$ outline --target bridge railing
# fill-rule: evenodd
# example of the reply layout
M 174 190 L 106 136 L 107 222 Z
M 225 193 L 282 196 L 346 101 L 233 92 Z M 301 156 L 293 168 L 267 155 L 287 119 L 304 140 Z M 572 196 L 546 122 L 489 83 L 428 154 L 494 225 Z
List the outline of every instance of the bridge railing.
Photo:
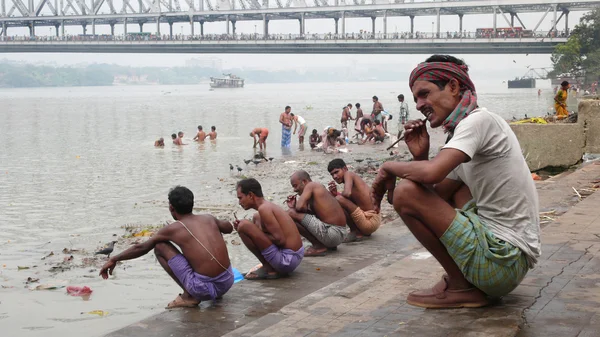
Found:
M 97 41 L 116 42 L 139 41 L 310 41 L 343 40 L 429 40 L 478 40 L 501 39 L 509 40 L 516 39 L 530 38 L 543 40 L 554 38 L 567 38 L 569 34 L 561 31 L 518 33 L 509 34 L 505 33 L 489 34 L 481 34 L 477 32 L 446 32 L 442 33 L 422 32 L 409 33 L 411 32 L 378 33 L 374 34 L 365 32 L 341 34 L 328 33 L 324 34 L 270 34 L 266 36 L 261 34 L 247 34 L 243 33 L 237 34 L 173 35 L 164 34 L 160 35 L 148 33 L 143 35 L 137 33 L 129 35 L 110 35 L 106 34 L 94 35 L 39 36 L 0 36 L 0 41 L 5 42 L 76 42 Z

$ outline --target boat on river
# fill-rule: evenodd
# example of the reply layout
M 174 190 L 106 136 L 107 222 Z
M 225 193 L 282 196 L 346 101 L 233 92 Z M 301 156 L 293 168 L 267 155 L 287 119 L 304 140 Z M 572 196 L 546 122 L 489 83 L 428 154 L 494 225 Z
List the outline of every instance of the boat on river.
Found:
M 235 75 L 231 74 L 224 74 L 224 77 L 220 77 L 218 78 L 214 77 L 210 77 L 210 86 L 212 89 L 217 88 L 243 88 L 245 80 Z

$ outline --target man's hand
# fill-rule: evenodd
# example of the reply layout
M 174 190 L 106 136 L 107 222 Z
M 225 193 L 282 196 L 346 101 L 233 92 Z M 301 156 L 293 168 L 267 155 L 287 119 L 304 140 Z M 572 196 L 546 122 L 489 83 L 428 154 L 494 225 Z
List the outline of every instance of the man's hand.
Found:
M 335 197 L 339 194 L 337 189 L 337 185 L 336 185 L 335 181 L 330 181 L 328 185 L 329 192 Z
M 413 120 L 408 122 L 404 125 L 405 133 L 404 132 L 405 142 L 407 145 L 409 150 L 413 156 L 415 160 L 426 160 L 428 159 L 430 144 L 430 138 L 427 129 L 425 120 Z
M 296 207 L 296 195 L 291 195 L 287 197 L 286 201 L 287 207 L 291 209 L 295 209 Z
M 103 279 L 108 279 L 110 273 L 111 276 L 113 273 L 113 271 L 116 266 L 116 261 L 109 259 L 104 265 L 101 269 L 99 275 L 103 277 Z
M 238 230 L 238 228 L 241 221 L 237 219 L 236 219 L 232 222 L 233 227 L 237 232 Z

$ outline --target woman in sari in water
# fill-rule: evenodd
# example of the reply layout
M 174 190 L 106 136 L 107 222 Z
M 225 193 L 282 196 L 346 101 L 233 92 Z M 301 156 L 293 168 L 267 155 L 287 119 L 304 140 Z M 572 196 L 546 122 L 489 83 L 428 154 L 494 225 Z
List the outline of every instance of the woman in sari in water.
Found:
M 568 115 L 567 107 L 566 103 L 568 95 L 568 90 L 570 86 L 568 81 L 563 81 L 561 84 L 561 89 L 559 90 L 554 98 L 555 103 L 554 103 L 556 114 L 558 119 L 565 119 Z

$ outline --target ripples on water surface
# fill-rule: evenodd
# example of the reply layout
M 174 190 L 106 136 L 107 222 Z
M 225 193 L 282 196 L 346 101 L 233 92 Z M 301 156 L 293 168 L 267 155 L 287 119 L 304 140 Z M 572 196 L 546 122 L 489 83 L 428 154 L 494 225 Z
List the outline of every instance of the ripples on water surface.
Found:
M 287 104 L 308 121 L 309 130 L 338 125 L 342 107 L 347 103 L 361 102 L 365 112 L 371 111 L 371 96 L 378 95 L 386 110 L 395 113 L 392 125 L 396 125 L 398 106 L 396 97 L 400 92 L 410 97 L 406 84 L 391 83 L 251 84 L 242 89 L 207 90 L 207 85 L 21 89 L 0 89 L 0 221 L 0 266 L 1 299 L 0 322 L 4 335 L 76 335 L 79 331 L 89 335 L 100 335 L 159 311 L 178 291 L 173 282 L 163 273 L 151 254 L 137 261 L 117 267 L 117 278 L 108 282 L 98 279 L 96 271 L 81 269 L 51 275 L 41 258 L 51 251 L 58 253 L 65 247 L 91 250 L 113 239 L 113 234 L 123 235 L 121 226 L 127 223 L 158 224 L 170 219 L 165 198 L 169 188 L 180 183 L 195 192 L 196 204 L 237 208 L 228 163 L 239 164 L 248 172 L 259 168 L 246 167 L 240 159 L 252 156 L 249 132 L 254 127 L 266 125 L 271 131 L 268 141 L 268 155 L 276 157 L 272 169 L 263 170 L 263 183 L 268 184 L 270 175 L 279 179 L 278 191 L 264 191 L 275 198 L 292 192 L 284 180 L 289 174 L 281 160 L 279 114 Z M 480 84 L 479 90 L 480 104 L 508 119 L 513 117 L 544 115 L 552 104 L 552 94 L 548 87 L 538 99 L 536 89 L 509 90 Z M 40 278 L 42 283 L 90 285 L 96 293 L 86 302 L 64 295 L 64 291 L 30 291 L 23 288 L 25 279 L 30 276 Z M 234 265 L 243 270 L 258 263 L 239 246 L 229 245 Z M 198 144 L 191 141 L 199 123 L 207 131 L 215 124 L 219 136 L 215 143 Z M 185 139 L 190 145 L 179 148 L 172 146 L 169 134 L 185 131 Z M 79 313 L 98 309 L 112 313 L 104 318 Z M 165 149 L 155 149 L 152 142 L 161 136 L 165 138 Z M 39 267 L 17 271 L 19 265 Z M 419 117 L 410 101 L 412 118 Z M 292 149 L 297 148 L 297 138 L 293 137 Z M 117 246 L 116 252 L 126 247 Z

